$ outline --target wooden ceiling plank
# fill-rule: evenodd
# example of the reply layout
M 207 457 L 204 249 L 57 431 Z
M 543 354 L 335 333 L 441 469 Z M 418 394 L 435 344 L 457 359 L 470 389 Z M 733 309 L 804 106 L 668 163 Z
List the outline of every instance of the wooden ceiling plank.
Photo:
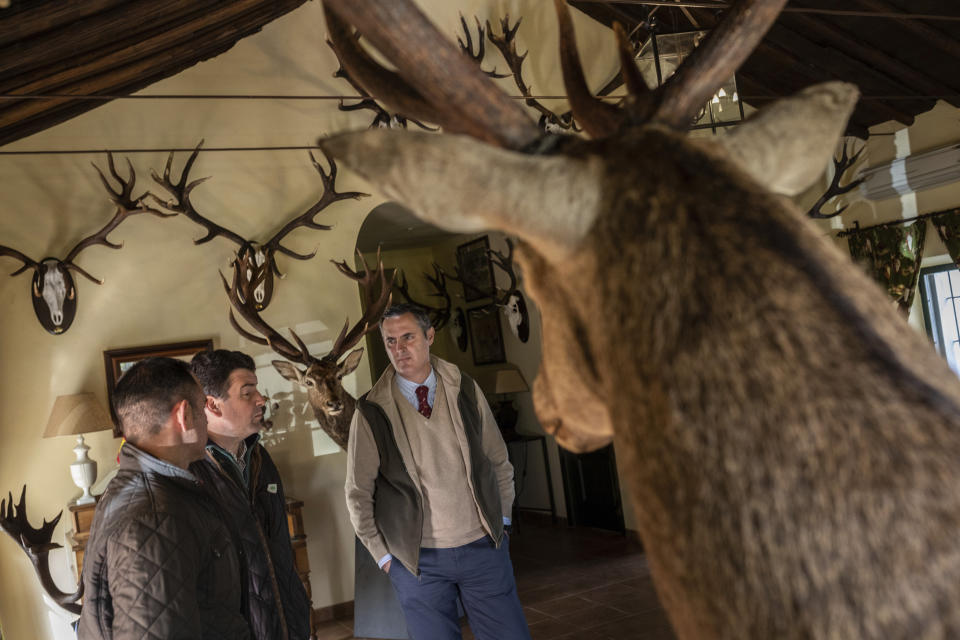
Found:
M 287 0 L 278 7 L 276 2 L 263 3 L 255 12 L 248 13 L 243 20 L 224 25 L 200 39 L 195 38 L 168 49 L 160 55 L 135 61 L 123 67 L 111 69 L 102 74 L 69 84 L 61 89 L 64 93 L 74 93 L 79 95 L 106 94 L 124 94 L 139 90 L 162 78 L 168 77 L 203 60 L 226 51 L 241 38 L 257 31 L 267 22 L 300 4 L 303 0 Z M 45 100 L 24 100 L 7 106 L 3 100 L 0 104 L 0 145 L 9 143 L 102 105 L 107 102 L 77 101 L 66 98 Z
M 903 18 L 896 20 L 904 30 L 908 31 L 921 38 L 927 43 L 939 49 L 954 59 L 960 60 L 960 42 L 936 28 L 920 20 Z M 872 10 L 879 11 L 902 13 L 904 9 L 884 0 L 859 0 L 859 4 Z
M 779 66 L 795 72 L 800 71 L 812 84 L 832 79 L 854 82 L 858 79 L 862 83 L 868 80 L 875 85 L 889 88 L 889 93 L 896 94 L 901 92 L 912 93 L 905 87 L 893 81 L 889 77 L 857 59 L 845 56 L 838 56 L 830 50 L 787 27 L 782 19 L 772 27 L 760 45 L 767 48 L 762 52 L 756 52 L 750 59 L 757 60 L 765 55 L 776 56 L 780 62 Z M 882 101 L 871 101 L 864 109 L 875 113 L 884 120 L 895 120 L 905 124 L 914 120 L 912 114 Z M 791 87 L 790 92 L 798 90 L 803 87 Z M 749 58 L 746 64 L 751 64 Z
M 129 3 L 129 0 L 85 0 L 81 2 L 67 2 L 60 0 L 49 0 L 18 12 L 8 9 L 0 12 L 0 46 L 4 46 L 36 37 L 51 29 L 78 21 L 101 12 Z
M 804 15 L 791 15 L 788 23 L 800 26 L 848 56 L 855 58 L 885 72 L 902 87 L 897 93 L 933 95 L 948 95 L 957 93 L 957 91 L 928 76 L 921 70 L 916 69 L 879 49 L 864 45 L 855 34 L 835 26 L 823 20 Z
M 105 55 L 97 55 L 80 59 L 76 65 L 65 67 L 61 62 L 23 76 L 7 77 L 0 75 L 0 93 L 40 94 L 45 93 L 69 93 L 58 89 L 85 78 L 100 73 L 105 69 L 124 66 L 138 60 L 161 54 L 168 49 L 182 43 L 197 40 L 196 32 L 216 27 L 222 22 L 235 20 L 242 24 L 255 24 L 257 20 L 271 19 L 283 14 L 263 5 L 263 0 L 243 0 L 229 3 L 217 2 L 219 8 L 199 14 L 196 20 L 182 25 L 177 29 L 157 33 L 154 37 L 138 40 L 132 45 Z M 300 5 L 302 1 L 288 1 L 280 7 L 289 7 L 287 11 Z M 259 11 L 255 16 L 245 17 L 246 12 Z
M 136 3 L 118 10 L 99 14 L 95 17 L 53 30 L 41 38 L 34 38 L 0 50 L 0 80 L 53 66 L 69 68 L 82 59 L 96 59 L 125 46 L 145 30 L 167 32 L 176 36 L 189 29 L 194 21 L 204 19 L 205 14 L 228 15 L 236 11 L 224 11 L 236 4 L 240 11 L 263 0 L 241 0 L 237 2 L 222 3 L 215 0 L 199 0 L 185 7 L 177 6 L 176 10 L 167 9 L 168 3 L 149 1 Z

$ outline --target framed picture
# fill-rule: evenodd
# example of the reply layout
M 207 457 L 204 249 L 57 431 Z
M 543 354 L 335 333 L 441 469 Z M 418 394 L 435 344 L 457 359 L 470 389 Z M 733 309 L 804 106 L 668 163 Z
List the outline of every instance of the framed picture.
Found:
M 110 413 L 114 423 L 114 436 L 120 436 L 119 423 L 113 409 L 112 398 L 112 392 L 122 374 L 138 361 L 150 357 L 170 357 L 188 361 L 198 352 L 214 349 L 212 339 L 194 341 L 107 350 L 103 352 L 109 408 Z
M 505 362 L 505 352 L 500 323 L 500 314 L 498 308 L 494 305 L 487 305 L 471 309 L 467 312 L 474 364 L 478 365 Z
M 458 246 L 457 251 L 457 263 L 464 291 L 464 297 L 467 302 L 494 296 L 495 291 L 495 284 L 493 271 L 489 255 L 489 241 L 488 236 L 484 236 Z

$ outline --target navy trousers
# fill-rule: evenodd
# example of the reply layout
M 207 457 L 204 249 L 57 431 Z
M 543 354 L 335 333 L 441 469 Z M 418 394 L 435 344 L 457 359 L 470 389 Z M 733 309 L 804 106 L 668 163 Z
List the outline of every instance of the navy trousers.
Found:
M 444 549 L 421 548 L 419 562 L 420 576 L 415 576 L 395 560 L 391 564 L 389 575 L 406 619 L 408 630 L 412 640 L 462 640 L 456 598 L 460 597 L 472 632 L 478 640 L 530 640 L 530 633 L 517 595 L 506 535 L 500 549 L 496 548 L 490 537 L 486 537 L 459 547 Z

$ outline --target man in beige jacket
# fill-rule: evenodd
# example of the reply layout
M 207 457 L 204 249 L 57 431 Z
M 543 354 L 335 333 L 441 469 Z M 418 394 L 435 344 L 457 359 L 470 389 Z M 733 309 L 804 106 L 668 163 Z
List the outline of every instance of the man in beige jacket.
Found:
M 515 586 L 506 530 L 514 497 L 513 470 L 508 460 L 506 448 L 487 403 L 475 382 L 453 365 L 429 354 L 435 333 L 424 310 L 416 305 L 400 304 L 387 309 L 380 323 L 381 333 L 392 365 L 358 404 L 350 429 L 345 494 L 356 535 L 391 579 L 413 640 L 459 640 L 461 636 L 457 613 L 457 595 L 461 598 L 473 634 L 480 640 L 529 640 L 530 636 Z

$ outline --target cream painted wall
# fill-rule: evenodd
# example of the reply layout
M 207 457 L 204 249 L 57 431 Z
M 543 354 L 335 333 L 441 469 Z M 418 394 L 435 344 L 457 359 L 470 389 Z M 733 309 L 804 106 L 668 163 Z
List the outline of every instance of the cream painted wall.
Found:
M 162 220 L 142 215 L 125 222 L 110 238 L 125 244 L 119 252 L 95 246 L 78 257 L 79 265 L 106 281 L 100 286 L 78 279 L 78 316 L 67 334 L 55 337 L 44 332 L 32 313 L 28 276 L 0 277 L 0 439 L 0 490 L 17 492 L 26 483 L 29 514 L 34 523 L 59 511 L 78 494 L 66 469 L 73 458 L 70 438 L 41 439 L 55 396 L 89 390 L 105 401 L 102 350 L 211 337 L 219 347 L 246 349 L 257 357 L 263 385 L 281 405 L 276 426 L 265 440 L 282 471 L 288 493 L 304 500 L 314 606 L 321 607 L 353 599 L 353 539 L 342 496 L 344 457 L 309 422 L 300 391 L 271 378 L 270 352 L 241 340 L 227 322 L 227 304 L 217 276 L 235 247 L 221 238 L 197 247 L 190 242 L 204 233 L 186 218 Z M 321 134 L 367 126 L 367 114 L 339 112 L 334 101 L 137 101 L 116 101 L 49 130 L 4 147 L 1 151 L 53 149 L 191 148 L 203 137 L 207 147 L 309 145 Z M 0 244 L 12 246 L 37 259 L 53 253 L 62 257 L 78 240 L 106 223 L 113 211 L 89 162 L 105 163 L 103 155 L 7 156 L 0 156 Z M 332 75 L 337 65 L 325 42 L 321 3 L 311 1 L 220 56 L 148 88 L 141 94 L 350 94 L 353 90 Z M 192 177 L 213 176 L 195 191 L 194 201 L 199 211 L 246 236 L 264 239 L 318 198 L 320 185 L 304 151 L 200 154 Z M 332 232 L 296 231 L 288 242 L 296 251 L 320 250 L 312 262 L 279 261 L 288 278 L 278 284 L 273 302 L 264 315 L 277 329 L 296 325 L 311 344 L 321 348 L 334 337 L 345 317 L 359 318 L 360 304 L 355 284 L 340 276 L 327 260 L 349 258 L 363 217 L 383 199 L 338 203 L 320 218 L 336 226 Z M 451 40 L 459 28 L 458 11 L 495 22 L 504 12 L 524 20 L 518 36 L 521 51 L 529 48 L 526 79 L 536 92 L 559 94 L 562 86 L 556 64 L 556 29 L 551 4 L 533 1 L 421 1 Z M 0 542 L 0 617 L 5 635 L 13 640 L 71 637 L 65 616 L 45 599 L 26 556 L 5 535 Z M 618 67 L 610 32 L 574 12 L 591 84 L 602 85 Z M 115 467 L 116 442 L 106 431 L 87 437 L 102 478 Z M 164 153 L 131 154 L 139 176 L 138 189 L 150 187 L 149 168 L 162 169 Z M 66 552 L 53 552 L 52 561 L 62 588 L 73 587 Z M 366 362 L 344 384 L 360 394 L 372 384 Z M 370 188 L 348 173 L 340 173 L 340 190 Z M 0 268 L 8 273 L 20 265 L 8 258 L 0 258 Z M 61 521 L 53 540 L 63 542 L 67 524 Z M 504 79 L 501 86 L 515 94 L 515 87 Z M 179 154 L 177 170 L 187 156 Z
M 940 100 L 931 111 L 918 116 L 909 128 L 897 123 L 886 123 L 870 128 L 871 135 L 857 167 L 866 168 L 885 164 L 894 159 L 933 150 L 960 141 L 960 120 L 958 110 Z M 858 189 L 838 198 L 839 202 L 849 205 L 848 209 L 835 218 L 816 222 L 847 252 L 847 239 L 835 237 L 838 230 L 853 228 L 856 221 L 863 227 L 960 206 L 960 181 L 931 189 L 878 201 L 866 200 Z M 922 266 L 933 266 L 952 262 L 935 229 L 929 224 L 925 236 L 924 256 Z M 797 199 L 804 211 L 815 201 L 827 186 L 830 176 L 828 171 L 819 183 Z M 909 322 L 917 331 L 925 332 L 919 290 L 910 311 Z M 864 145 L 863 141 L 855 140 L 855 150 Z

